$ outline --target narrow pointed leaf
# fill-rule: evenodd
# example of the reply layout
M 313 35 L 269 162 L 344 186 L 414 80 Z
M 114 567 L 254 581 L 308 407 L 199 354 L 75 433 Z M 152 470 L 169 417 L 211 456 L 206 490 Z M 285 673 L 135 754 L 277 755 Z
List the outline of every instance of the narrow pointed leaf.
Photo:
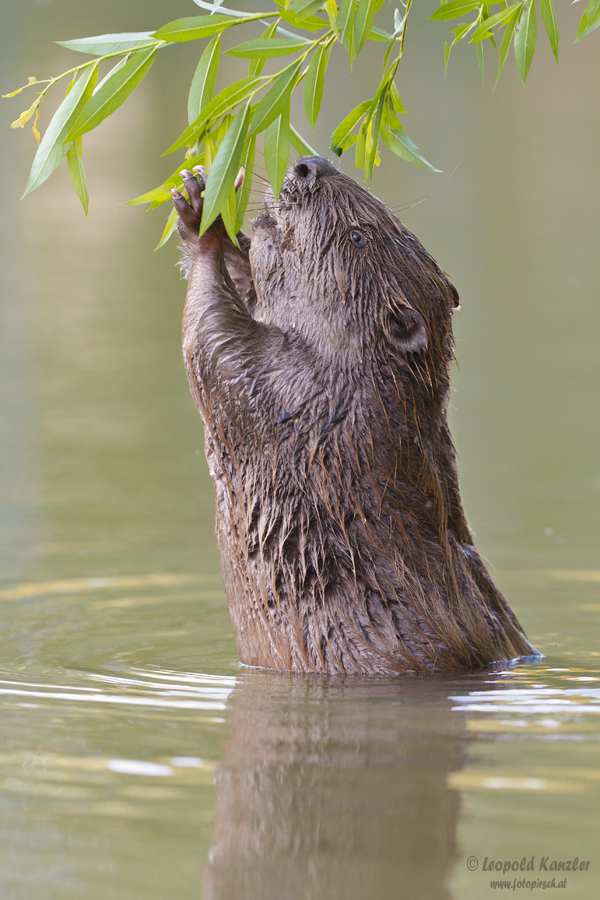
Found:
M 57 44 L 77 52 L 101 56 L 113 53 L 131 51 L 154 44 L 158 46 L 164 43 L 155 39 L 150 32 L 110 34 L 66 41 L 56 41 Z
M 18 119 L 14 121 L 10 124 L 10 128 L 14 129 L 19 128 L 24 128 L 25 125 L 34 114 L 38 112 L 39 108 L 39 99 L 36 98 L 36 100 L 28 109 L 21 113 Z
M 600 0 L 589 0 L 588 4 L 584 12 L 580 25 L 577 37 L 577 41 L 584 37 L 600 26 Z
M 68 149 L 64 144 L 70 129 L 91 97 L 98 73 L 98 62 L 87 68 L 75 83 L 57 110 L 47 128 L 36 153 L 23 197 L 41 185 L 58 166 Z
M 366 170 L 367 143 L 367 128 L 364 122 L 361 127 L 356 141 L 355 158 L 355 167 L 358 169 Z M 365 182 L 366 180 L 366 171 L 365 172 Z
M 252 119 L 249 136 L 257 134 L 269 126 L 283 111 L 289 103 L 290 96 L 295 86 L 303 60 L 299 60 L 284 70 L 258 105 Z
M 204 233 L 218 216 L 229 194 L 234 187 L 235 179 L 238 172 L 243 148 L 247 132 L 250 113 L 249 103 L 235 115 L 228 131 L 220 145 L 208 175 L 204 197 L 204 201 L 200 234 Z
M 308 144 L 296 129 L 290 123 L 290 136 L 292 145 L 298 154 L 302 156 L 311 155 L 318 155 L 316 150 L 312 146 Z
M 540 0 L 540 11 L 545 30 L 548 36 L 553 53 L 558 64 L 559 32 L 552 0 Z
M 177 227 L 178 221 L 178 214 L 176 208 L 173 208 L 168 216 L 166 224 L 160 240 L 155 250 L 160 249 L 169 239 Z
M 519 9 L 520 4 L 515 4 L 502 10 L 498 13 L 484 20 L 474 31 L 470 41 L 471 44 L 476 43 L 490 37 L 493 33 L 493 28 L 513 17 Z M 463 26 L 467 28 L 470 26 Z
M 245 12 L 234 10 L 219 5 L 218 8 L 220 14 L 237 19 L 239 23 L 255 20 L 262 20 L 273 17 L 274 13 L 260 13 L 248 16 Z M 283 8 L 278 3 L 279 9 L 275 15 L 282 17 L 287 21 L 291 20 L 292 24 L 296 25 L 298 20 L 296 16 Z M 206 0 L 192 0 L 196 5 L 213 13 L 216 7 L 211 3 L 206 2 Z M 283 37 L 294 38 L 298 36 L 290 32 L 278 25 L 277 32 Z M 313 29 L 312 23 L 315 17 L 312 17 L 303 21 L 300 27 Z M 324 21 L 318 27 L 327 27 L 328 22 Z
M 378 5 L 378 0 L 359 0 L 353 24 L 353 35 L 354 55 L 357 56 L 366 42 L 371 32 L 375 13 Z
M 369 39 L 379 42 L 386 42 L 392 39 L 393 35 L 385 31 L 378 27 L 372 27 Z
M 323 45 L 318 47 L 313 56 L 305 77 L 304 86 L 304 105 L 307 117 L 312 129 L 314 130 L 321 104 L 323 95 L 325 75 L 329 57 L 330 48 Z
M 453 45 L 449 45 L 446 41 L 444 44 L 444 78 L 446 77 L 449 60 L 450 53 Z
M 241 158 L 241 166 L 244 170 L 244 180 L 237 192 L 237 206 L 235 226 L 235 231 L 236 235 L 242 229 L 246 210 L 250 197 L 252 188 L 256 138 L 252 138 L 247 142 Z
M 519 22 L 524 9 L 524 3 L 521 3 L 515 16 L 507 21 L 506 27 L 499 50 L 499 56 L 498 71 L 495 84 L 497 84 L 506 60 L 516 28 Z
M 294 40 L 278 38 L 274 38 L 269 40 L 262 39 L 252 40 L 236 46 L 227 51 L 227 55 L 246 58 L 267 58 L 285 56 L 307 48 L 311 44 L 308 40 L 301 38 Z
M 220 92 L 204 107 L 199 116 L 179 137 L 175 142 L 163 155 L 167 155 L 179 149 L 190 146 L 204 133 L 206 126 L 209 121 L 217 119 L 227 111 L 246 99 L 251 92 L 260 85 L 261 79 L 257 77 L 246 77 L 226 87 Z
M 300 21 L 310 16 L 324 6 L 325 0 L 293 0 L 289 7 L 296 15 Z
M 376 162 L 378 149 L 378 143 L 381 130 L 382 117 L 385 103 L 386 103 L 386 95 L 383 91 L 380 96 L 376 112 L 372 122 L 372 146 L 368 161 L 368 170 L 369 178 L 372 178 L 373 170 Z
M 446 77 L 448 63 L 451 51 L 460 41 L 464 40 L 469 33 L 474 29 L 477 24 L 476 20 L 475 22 L 467 23 L 452 29 L 453 34 L 455 35 L 454 39 L 450 45 L 445 43 L 444 55 L 445 59 L 445 68 L 444 77 Z
M 454 18 L 458 18 L 477 8 L 480 4 L 474 0 L 450 0 L 452 1 L 439 7 L 429 18 L 435 20 L 449 20 Z
M 254 76 L 259 75 L 262 71 L 266 62 L 266 58 L 256 58 L 251 60 L 249 67 L 249 75 Z M 260 37 L 264 40 L 269 40 L 275 37 L 277 33 L 279 19 L 270 25 Z
M 289 107 L 266 129 L 264 139 L 265 166 L 275 199 L 277 202 L 286 173 L 289 159 L 291 139 L 289 125 Z
M 181 170 L 185 168 L 192 170 L 194 166 L 204 164 L 205 160 L 205 153 L 186 158 L 177 168 L 161 185 L 129 201 L 124 202 L 123 205 L 134 206 L 149 203 L 148 211 L 161 205 L 165 202 L 171 199 L 171 188 L 176 187 L 183 190 L 183 180 L 180 175 Z
M 388 148 L 397 155 L 409 162 L 413 163 L 434 172 L 441 172 L 429 163 L 422 155 L 419 149 L 412 141 L 400 125 L 396 125 L 389 131 L 385 129 L 382 132 L 382 137 Z
M 123 203 L 123 205 L 133 206 L 136 205 L 142 205 L 148 203 L 155 203 L 158 199 L 162 203 L 171 197 L 170 191 L 171 185 L 165 183 L 137 197 Z M 187 161 L 185 165 L 187 166 Z
M 282 19 L 287 23 L 296 28 L 311 31 L 315 33 L 319 31 L 330 27 L 329 22 L 319 16 L 311 16 L 301 19 L 293 12 L 289 9 L 285 10 L 280 8 L 279 13 Z M 278 31 L 281 36 L 296 37 L 298 35 L 287 31 L 280 27 Z
M 341 123 L 337 127 L 332 134 L 330 146 L 334 153 L 340 157 L 343 151 L 342 147 L 342 143 L 350 134 L 355 126 L 370 108 L 373 101 L 367 100 L 362 103 L 349 113 Z
M 394 111 L 398 114 L 406 114 L 407 111 L 404 106 L 397 87 L 393 80 L 390 85 L 390 90 L 389 92 L 393 107 Z
M 227 233 L 235 246 L 239 246 L 235 229 L 236 213 L 236 193 L 233 187 L 228 196 L 226 201 L 221 210 L 222 219 Z
M 123 65 L 117 68 L 101 83 L 88 102 L 68 135 L 66 140 L 71 140 L 95 128 L 108 116 L 120 107 L 149 71 L 154 61 L 157 50 L 153 49 L 137 52 Z
M 218 14 L 219 15 L 189 17 L 178 19 L 167 24 L 156 31 L 150 36 L 169 42 L 185 42 L 215 35 L 234 25 L 237 20 L 228 15 Z M 256 17 L 242 15 L 238 21 L 242 22 Z
M 219 65 L 220 43 L 220 35 L 218 35 L 209 42 L 200 59 L 191 83 L 188 99 L 188 124 L 191 125 L 198 117 L 200 113 L 210 100 L 214 90 Z
M 353 45 L 354 33 L 353 29 L 356 10 L 357 0 L 342 0 L 336 20 L 336 25 L 340 30 L 340 39 L 342 43 L 348 51 L 351 61 L 354 59 L 354 52 Z
M 535 50 L 537 33 L 537 22 L 535 8 L 535 0 L 531 0 L 529 7 L 525 9 L 520 19 L 518 28 L 515 35 L 514 42 L 514 50 L 517 64 L 523 83 L 525 83 Z
M 67 158 L 69 173 L 77 194 L 82 204 L 85 216 L 87 217 L 89 205 L 89 197 L 82 157 L 82 140 L 79 138 L 72 142 L 67 152 Z
M 482 83 L 484 83 L 484 60 L 483 47 L 481 42 L 476 45 L 476 51 L 477 59 L 482 79 Z

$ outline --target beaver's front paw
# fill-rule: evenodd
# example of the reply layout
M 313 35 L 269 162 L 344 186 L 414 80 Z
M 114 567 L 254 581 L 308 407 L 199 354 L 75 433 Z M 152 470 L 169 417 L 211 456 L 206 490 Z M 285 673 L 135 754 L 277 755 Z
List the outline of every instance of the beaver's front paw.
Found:
M 174 205 L 177 210 L 179 217 L 178 230 L 185 243 L 198 246 L 203 240 L 207 247 L 216 239 L 220 242 L 228 240 L 221 217 L 219 215 L 202 238 L 198 239 L 202 215 L 203 203 L 202 194 L 205 188 L 206 180 L 204 166 L 195 166 L 192 174 L 187 168 L 180 172 L 188 195 L 189 201 L 174 187 L 171 191 Z M 235 179 L 235 190 L 238 190 L 243 181 L 244 173 L 242 168 Z
M 195 167 L 194 174 L 185 168 L 180 173 L 183 179 L 185 188 L 188 194 L 189 203 L 177 189 L 172 189 L 173 202 L 179 216 L 178 230 L 184 242 L 198 242 L 198 237 L 200 226 L 203 206 L 202 193 L 205 187 L 204 167 Z

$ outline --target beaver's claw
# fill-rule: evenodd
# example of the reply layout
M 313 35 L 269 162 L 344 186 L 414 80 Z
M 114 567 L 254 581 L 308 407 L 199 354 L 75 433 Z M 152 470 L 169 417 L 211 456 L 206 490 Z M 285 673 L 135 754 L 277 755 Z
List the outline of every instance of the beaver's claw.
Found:
M 189 203 L 177 189 L 173 188 L 171 192 L 174 205 L 177 210 L 180 221 L 179 229 L 183 238 L 198 237 L 202 213 L 203 202 L 202 195 L 205 185 L 204 167 L 197 167 L 194 174 L 185 168 L 181 173 L 189 199 Z
M 192 174 L 187 168 L 180 172 L 188 195 L 189 201 L 174 187 L 171 191 L 174 205 L 177 210 L 180 222 L 179 227 L 180 234 L 184 239 L 188 239 L 192 236 L 198 238 L 202 214 L 203 204 L 202 194 L 205 188 L 206 180 L 204 166 L 195 166 Z M 242 183 L 244 174 L 241 169 L 235 181 L 236 192 Z M 221 221 L 219 216 L 217 222 Z

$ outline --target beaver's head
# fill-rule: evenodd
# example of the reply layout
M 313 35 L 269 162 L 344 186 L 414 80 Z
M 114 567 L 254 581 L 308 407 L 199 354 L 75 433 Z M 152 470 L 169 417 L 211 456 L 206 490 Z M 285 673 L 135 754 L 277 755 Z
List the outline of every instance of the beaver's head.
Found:
M 383 202 L 320 156 L 303 157 L 288 171 L 277 205 L 271 193 L 265 200 L 265 211 L 255 220 L 250 252 L 252 270 L 257 296 L 256 317 L 304 338 L 323 356 L 351 362 L 367 358 L 380 351 L 393 353 L 401 362 L 414 354 L 427 354 L 449 362 L 452 347 L 450 315 L 457 302 L 456 291 L 424 248 Z

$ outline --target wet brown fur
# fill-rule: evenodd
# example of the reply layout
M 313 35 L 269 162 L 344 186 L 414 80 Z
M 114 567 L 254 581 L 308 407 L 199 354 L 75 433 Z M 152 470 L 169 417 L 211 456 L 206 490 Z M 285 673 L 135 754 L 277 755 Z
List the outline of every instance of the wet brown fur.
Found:
M 191 204 L 175 193 L 190 282 L 183 321 L 184 358 L 192 392 L 204 423 L 206 454 L 216 493 L 216 528 L 224 583 L 241 661 L 250 665 L 306 672 L 343 673 L 415 673 L 482 666 L 491 662 L 535 653 L 474 547 L 461 505 L 453 445 L 446 418 L 453 350 L 451 315 L 458 302 L 457 292 L 426 250 L 381 201 L 319 157 L 306 157 L 288 172 L 277 206 L 271 197 L 253 227 L 252 241 L 241 234 L 239 251 L 229 240 L 219 220 L 198 240 L 201 186 L 194 177 L 185 180 Z

